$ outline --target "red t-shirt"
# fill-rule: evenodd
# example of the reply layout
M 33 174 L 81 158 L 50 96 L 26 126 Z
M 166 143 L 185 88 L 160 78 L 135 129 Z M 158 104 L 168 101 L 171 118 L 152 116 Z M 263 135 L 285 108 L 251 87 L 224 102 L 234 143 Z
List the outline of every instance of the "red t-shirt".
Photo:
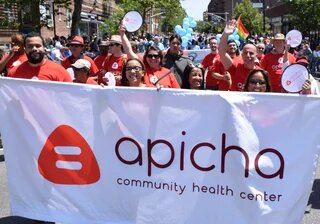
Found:
M 243 63 L 233 63 L 229 70 L 231 77 L 232 81 L 232 85 L 231 90 L 234 91 L 243 91 L 244 86 L 248 75 L 252 69 L 249 69 L 245 67 Z M 256 64 L 254 69 L 262 69 L 257 65 Z
M 99 70 L 103 69 L 103 63 L 108 55 L 98 55 L 94 60 L 95 63 L 98 69 Z
M 79 59 L 84 59 L 90 62 L 91 65 L 89 75 L 91 76 L 95 76 L 95 74 L 99 71 L 96 65 L 93 60 L 89 57 L 85 55 L 82 55 L 78 58 L 77 59 L 72 56 L 68 57 L 69 58 L 65 58 L 61 61 L 61 65 L 66 69 L 72 66 L 70 65 L 74 63 Z
M 220 58 L 219 54 L 209 53 L 211 54 L 206 55 L 202 62 L 204 69 L 207 69 L 208 67 L 208 72 L 206 78 L 206 87 L 209 89 L 213 89 L 217 88 L 218 90 L 218 87 L 220 80 L 215 79 L 211 74 L 214 72 L 216 73 L 223 74 L 225 70 L 224 69 L 222 63 L 220 62 Z
M 51 81 L 72 82 L 71 78 L 68 72 L 60 65 L 45 58 L 45 62 L 43 64 L 36 67 L 31 66 L 28 61 L 25 62 L 20 65 L 9 70 L 8 77 L 16 78 L 31 79 L 47 80 Z
M 21 53 L 23 54 L 14 54 L 14 56 L 7 62 L 6 67 L 7 71 L 8 71 L 14 67 L 16 67 L 20 65 L 24 62 L 28 60 L 28 59 L 25 53 Z M 3 56 L 2 60 L 5 60 L 8 56 L 9 58 L 9 54 L 8 53 Z
M 155 87 L 154 83 L 162 77 L 164 78 L 162 78 L 157 84 L 164 87 L 165 88 L 180 88 L 180 86 L 177 81 L 173 73 L 172 73 L 169 69 L 162 67 L 158 70 L 152 69 L 151 68 L 147 68 L 144 76 L 144 81 L 146 85 L 146 86 Z M 166 77 L 163 77 L 166 74 L 169 74 L 165 76 Z
M 283 58 L 284 54 L 277 54 L 269 53 L 267 54 L 266 54 L 262 61 L 260 63 L 261 67 L 265 70 L 268 71 L 269 75 L 270 84 L 272 89 L 272 92 L 282 92 L 281 80 L 283 64 Z M 290 63 L 291 64 L 295 62 L 295 59 L 293 55 L 289 53 L 288 55 L 288 59 Z

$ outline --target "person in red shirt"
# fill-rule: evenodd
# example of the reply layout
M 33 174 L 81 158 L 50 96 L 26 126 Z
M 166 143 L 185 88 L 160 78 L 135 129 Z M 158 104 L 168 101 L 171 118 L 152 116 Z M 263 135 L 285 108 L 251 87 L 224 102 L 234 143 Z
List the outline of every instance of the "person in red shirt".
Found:
M 91 66 L 90 71 L 90 76 L 95 76 L 98 71 L 99 71 L 96 65 L 92 59 L 82 53 L 84 48 L 84 41 L 82 37 L 80 36 L 74 36 L 68 44 L 67 46 L 68 46 L 72 54 L 72 55 L 66 58 L 65 58 L 61 61 L 61 65 L 66 69 L 67 69 L 74 63 L 79 59 L 84 59 L 90 62 Z
M 270 53 L 266 54 L 262 61 L 261 62 L 261 67 L 267 71 L 268 70 L 271 87 L 273 92 L 282 92 L 281 79 L 283 67 L 284 58 L 286 43 L 285 37 L 283 34 L 279 33 L 275 35 L 275 36 L 272 40 L 273 45 L 273 49 Z M 295 58 L 292 54 L 287 52 L 287 57 L 290 64 L 291 64 L 295 62 Z
M 24 62 L 20 65 L 9 70 L 8 77 L 17 78 L 32 79 L 45 80 L 66 82 L 70 82 L 72 81 L 70 76 L 67 72 L 62 66 L 51 61 L 46 58 L 45 57 L 44 39 L 40 35 L 36 33 L 29 33 L 24 40 L 24 46 L 26 54 L 28 60 Z
M 145 71 L 145 67 L 143 63 L 143 62 L 138 59 L 132 58 L 133 59 L 129 59 L 125 64 L 123 68 L 121 82 L 122 86 L 142 87 L 147 87 L 147 86 L 144 81 Z
M 110 55 L 108 55 L 103 63 L 103 68 L 106 72 L 110 72 L 114 74 L 116 80 L 116 84 L 117 86 L 121 85 L 121 77 L 122 79 L 121 73 L 123 69 L 124 64 L 125 64 L 127 59 L 127 55 L 123 53 L 122 41 L 120 36 L 118 35 L 112 35 L 109 42 L 108 41 L 109 51 Z
M 91 77 L 89 77 L 89 73 L 91 65 L 90 62 L 84 59 L 78 59 L 76 62 L 71 65 L 72 70 L 73 68 L 74 74 L 74 78 L 73 82 L 75 83 L 88 84 L 94 85 L 98 85 L 98 83 Z
M 16 33 L 11 36 L 11 42 L 12 48 L 9 53 L 5 54 L 1 60 L 0 63 L 0 74 L 5 68 L 5 74 L 8 74 L 9 70 L 14 67 L 16 67 L 20 65 L 24 62 L 28 60 L 24 50 L 24 44 L 23 39 L 24 41 L 22 34 Z
M 261 64 L 260 63 L 264 57 L 265 56 L 264 54 L 265 48 L 265 44 L 263 43 L 258 43 L 257 45 L 256 43 L 257 53 L 257 60 L 258 58 L 257 63 Z
M 226 72 L 221 62 L 217 47 L 218 47 L 217 40 L 214 36 L 209 39 L 209 45 L 211 49 L 211 53 L 206 56 L 205 57 L 202 62 L 203 67 L 206 71 L 205 78 L 206 76 L 205 81 L 206 89 L 215 90 L 228 90 L 231 86 L 231 82 L 230 73 Z
M 232 40 L 228 40 L 227 51 L 227 52 L 235 64 L 236 63 L 240 63 L 242 62 L 242 58 L 240 54 L 240 52 L 238 48 L 237 43 L 236 44 L 235 40 L 231 39 Z
M 96 65 L 99 70 L 99 71 L 103 69 L 103 63 L 108 55 L 108 48 L 109 50 L 108 42 L 106 41 L 101 41 L 101 43 L 99 45 L 100 55 L 97 56 L 94 60 L 94 61 Z
M 225 69 L 229 71 L 231 75 L 232 85 L 231 90 L 236 91 L 243 91 L 244 85 L 248 75 L 250 71 L 254 69 L 258 69 L 260 67 L 256 64 L 256 60 L 257 52 L 256 47 L 252 44 L 247 44 L 243 47 L 242 54 L 241 54 L 243 62 L 239 63 L 235 63 L 227 52 L 226 47 L 227 49 L 227 40 L 228 36 L 232 34 L 236 28 L 236 21 L 231 19 L 227 24 L 224 30 L 219 47 L 219 51 L 220 57 Z

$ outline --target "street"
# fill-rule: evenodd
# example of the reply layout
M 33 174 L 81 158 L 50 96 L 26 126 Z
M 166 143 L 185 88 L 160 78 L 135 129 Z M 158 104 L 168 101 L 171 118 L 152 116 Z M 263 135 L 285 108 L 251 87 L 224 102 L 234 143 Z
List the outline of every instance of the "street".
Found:
M 9 199 L 9 195 L 8 191 L 6 173 L 6 169 L 4 161 L 3 151 L 0 151 L 0 209 L 0 224 L 33 224 L 37 223 L 37 222 L 19 217 L 10 216 Z M 312 190 L 303 220 L 302 224 L 316 224 L 320 223 L 320 167 L 318 167 L 315 180 L 313 186 Z

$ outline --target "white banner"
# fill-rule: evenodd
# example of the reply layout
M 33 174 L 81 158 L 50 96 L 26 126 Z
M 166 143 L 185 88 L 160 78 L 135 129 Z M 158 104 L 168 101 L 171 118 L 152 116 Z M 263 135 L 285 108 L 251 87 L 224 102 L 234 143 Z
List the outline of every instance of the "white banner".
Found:
M 319 146 L 320 120 L 318 116 L 320 109 L 320 97 L 273 94 L 254 94 L 234 92 L 193 91 L 181 90 L 161 90 L 137 88 L 105 88 L 24 80 L 0 79 L 0 110 L 1 128 L 4 144 L 12 213 L 16 215 L 35 219 L 68 223 L 137 223 L 192 224 L 196 223 L 243 224 L 295 224 L 301 222 L 312 185 Z
M 210 54 L 211 52 L 211 50 L 209 49 L 204 49 L 200 50 L 186 50 L 185 52 L 188 56 L 193 62 L 193 63 L 197 64 L 195 63 L 201 63 L 206 55 Z

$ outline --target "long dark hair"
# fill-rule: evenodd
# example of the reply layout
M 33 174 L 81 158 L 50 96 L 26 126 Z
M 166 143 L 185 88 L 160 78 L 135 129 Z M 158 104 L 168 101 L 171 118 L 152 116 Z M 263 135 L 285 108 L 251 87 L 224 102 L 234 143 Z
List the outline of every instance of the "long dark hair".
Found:
M 269 73 L 266 71 L 262 69 L 253 69 L 248 75 L 245 83 L 243 91 L 247 92 L 248 91 L 248 87 L 251 79 L 253 75 L 259 72 L 263 75 L 264 79 L 266 82 L 266 92 L 271 92 L 271 88 L 269 80 Z
M 203 90 L 204 88 L 204 82 L 205 76 L 204 78 L 205 71 L 201 64 L 195 64 L 189 63 L 186 67 L 184 71 L 183 77 L 184 77 L 182 81 L 182 88 L 186 89 L 190 89 L 190 85 L 189 80 L 190 74 L 194 68 L 199 68 L 201 70 L 202 74 L 202 80 L 201 85 L 199 89 Z
M 121 85 L 124 86 L 129 86 L 129 82 L 127 78 L 126 77 L 126 67 L 128 63 L 129 62 L 134 60 L 140 63 L 141 66 L 143 71 L 145 72 L 145 67 L 144 63 L 140 60 L 136 58 L 132 58 L 132 59 L 127 60 L 122 69 L 122 71 L 121 76 L 122 74 Z M 143 83 L 144 81 L 144 76 L 142 79 Z

